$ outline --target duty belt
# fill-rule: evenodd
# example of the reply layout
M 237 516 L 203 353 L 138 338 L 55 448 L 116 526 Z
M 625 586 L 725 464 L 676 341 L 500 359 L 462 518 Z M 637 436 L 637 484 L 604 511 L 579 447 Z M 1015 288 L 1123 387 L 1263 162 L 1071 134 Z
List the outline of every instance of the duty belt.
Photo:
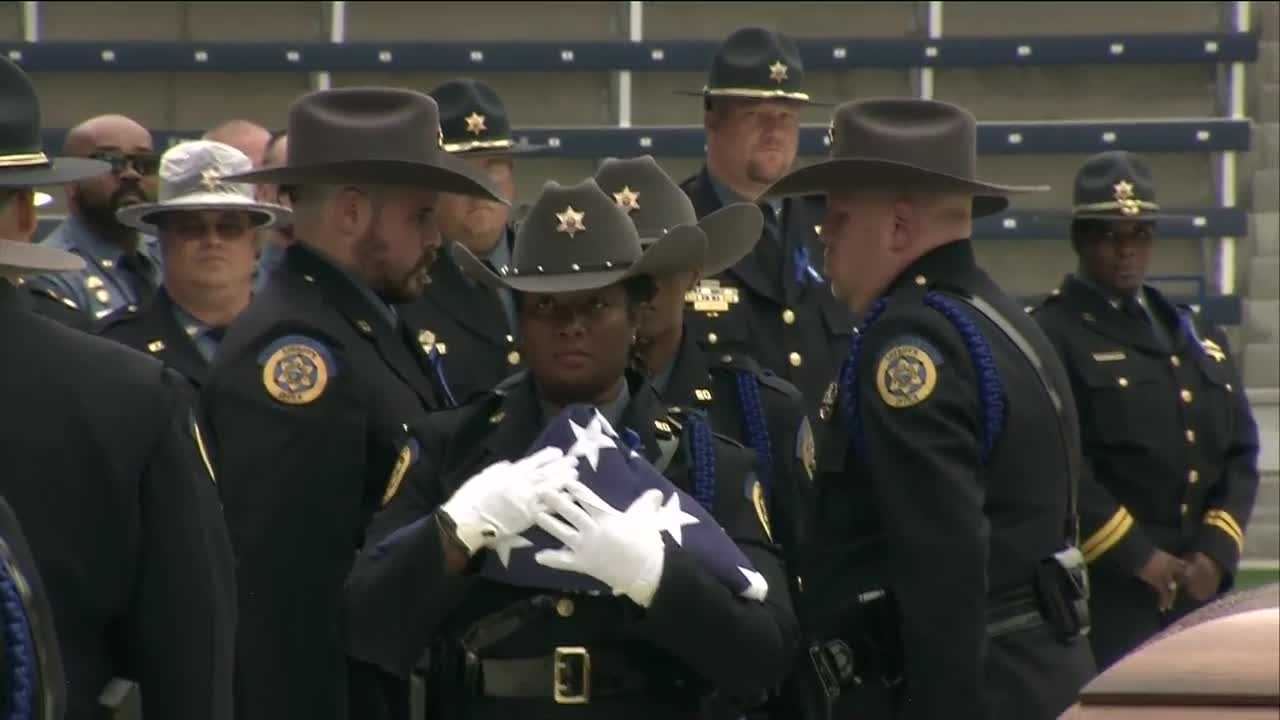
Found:
M 1012 633 L 1035 628 L 1047 624 L 1033 587 L 1028 586 L 988 599 L 986 632 L 989 638 L 995 638 Z
M 466 674 L 470 689 L 481 696 L 497 698 L 547 699 L 559 704 L 585 704 L 596 698 L 654 694 L 673 696 L 680 692 L 674 681 L 665 683 L 648 673 L 635 669 L 635 664 L 618 651 L 600 650 L 592 651 L 582 646 L 559 646 L 550 655 L 512 659 L 483 659 L 472 657 L 467 659 Z

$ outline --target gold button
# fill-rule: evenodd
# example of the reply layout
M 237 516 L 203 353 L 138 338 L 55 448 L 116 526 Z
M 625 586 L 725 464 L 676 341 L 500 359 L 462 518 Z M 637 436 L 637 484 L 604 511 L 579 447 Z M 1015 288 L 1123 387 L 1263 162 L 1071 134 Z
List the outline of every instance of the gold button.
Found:
M 1179 357 L 1175 356 L 1170 356 L 1170 362 L 1174 368 L 1180 367 L 1181 362 Z
M 560 617 L 565 618 L 571 617 L 575 611 L 575 606 L 573 600 L 567 597 L 561 597 L 556 603 L 555 608 L 556 612 Z
M 442 356 L 446 355 L 448 351 L 446 343 L 442 342 L 437 342 L 434 347 L 434 348 L 438 355 Z
M 95 296 L 98 302 L 105 304 L 110 301 L 110 295 L 108 291 L 104 289 L 100 289 L 96 291 Z
M 713 333 L 708 333 L 707 338 L 707 342 L 713 345 L 718 342 L 718 337 L 716 333 L 712 332 Z
M 789 309 L 785 309 L 782 314 L 782 318 L 785 324 L 790 325 L 794 324 L 796 320 L 796 316 L 793 310 Z
M 1188 472 L 1188 481 L 1191 485 L 1197 483 L 1199 479 L 1199 475 L 1197 470 L 1193 469 Z
M 1189 505 L 1184 503 L 1185 504 L 1182 504 L 1180 508 L 1181 512 L 1182 515 L 1186 515 L 1188 513 L 1189 509 Z
M 800 367 L 803 361 L 802 356 L 796 352 L 791 352 L 788 357 L 790 365 L 794 367 Z
M 724 363 L 731 363 L 733 360 L 733 356 L 726 354 L 721 357 L 721 361 Z
M 923 286 L 927 284 L 928 280 L 924 275 L 917 275 L 914 279 L 915 284 L 918 286 Z
M 509 344 L 514 343 L 514 338 L 513 336 L 509 334 L 505 336 L 506 342 Z
M 1120 387 L 1127 387 L 1129 384 L 1128 378 L 1123 377 L 1118 378 L 1118 383 Z
M 1193 394 L 1188 389 L 1183 389 L 1180 394 L 1182 401 L 1187 404 L 1191 403 L 1193 398 Z
M 311 275 L 307 274 L 309 275 L 304 275 L 303 278 L 307 283 L 315 283 L 315 278 Z
M 519 364 L 521 360 L 520 352 L 515 351 L 511 351 L 507 356 L 507 360 L 508 364 L 514 366 Z
M 1195 444 L 1195 431 L 1189 428 L 1186 432 L 1186 439 L 1189 444 Z
M 1226 385 L 1225 383 L 1225 389 L 1228 393 L 1233 392 L 1233 388 L 1231 384 L 1227 383 Z

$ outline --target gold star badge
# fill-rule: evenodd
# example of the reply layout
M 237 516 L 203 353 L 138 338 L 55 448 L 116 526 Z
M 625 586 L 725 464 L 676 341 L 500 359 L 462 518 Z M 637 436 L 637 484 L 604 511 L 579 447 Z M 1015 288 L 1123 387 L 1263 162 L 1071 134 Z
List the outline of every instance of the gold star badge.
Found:
M 486 116 L 473 112 L 465 118 L 466 126 L 466 132 L 478 136 L 482 134 L 487 129 L 485 124 Z
M 576 211 L 571 206 L 567 206 L 563 212 L 554 214 L 559 222 L 556 231 L 567 233 L 571 238 L 578 232 L 586 230 L 584 222 L 585 212 Z
M 208 191 L 213 192 L 217 190 L 221 184 L 221 174 L 214 168 L 207 168 L 201 171 L 201 184 Z
M 613 194 L 616 204 L 629 213 L 641 209 L 638 201 L 639 193 L 631 190 L 627 185 L 622 190 Z
M 779 60 L 769 66 L 770 74 L 770 80 L 780 84 L 785 80 L 788 79 L 788 66 Z
M 1133 185 L 1127 181 L 1123 180 L 1113 185 L 1115 200 L 1122 202 L 1133 198 Z

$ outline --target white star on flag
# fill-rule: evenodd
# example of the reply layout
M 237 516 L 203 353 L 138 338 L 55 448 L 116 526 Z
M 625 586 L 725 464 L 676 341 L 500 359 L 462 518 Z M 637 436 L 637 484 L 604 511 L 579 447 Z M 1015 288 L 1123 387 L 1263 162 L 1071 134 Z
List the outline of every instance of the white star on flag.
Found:
M 747 579 L 750 586 L 739 595 L 745 598 L 762 602 L 766 599 L 768 591 L 768 583 L 762 574 L 753 570 L 739 566 L 739 570 Z
M 614 431 L 597 411 L 585 428 L 570 419 L 569 424 L 576 439 L 575 443 L 571 446 L 567 454 L 586 459 L 589 463 L 593 471 L 598 469 L 599 455 L 599 450 L 603 448 L 617 448 L 617 445 L 610 436 Z
M 682 527 L 689 525 L 694 525 L 699 522 L 698 518 L 682 510 L 680 506 L 679 493 L 673 493 L 656 513 L 655 520 L 658 529 L 667 532 L 677 544 L 683 546 Z

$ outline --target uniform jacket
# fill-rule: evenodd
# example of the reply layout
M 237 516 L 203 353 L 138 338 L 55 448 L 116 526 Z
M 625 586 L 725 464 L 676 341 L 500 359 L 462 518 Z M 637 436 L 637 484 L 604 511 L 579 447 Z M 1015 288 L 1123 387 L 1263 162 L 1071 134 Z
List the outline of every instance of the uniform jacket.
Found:
M 1064 648 L 1047 635 L 1018 660 L 1001 664 L 1001 644 L 987 639 L 989 600 L 1031 586 L 1039 562 L 1066 546 L 1071 454 L 1078 465 L 1080 449 L 1067 377 L 1049 342 L 1030 318 L 975 263 L 971 243 L 960 241 L 935 249 L 908 268 L 864 320 L 855 359 L 818 438 L 819 457 L 814 546 L 825 551 L 806 576 L 806 596 L 828 606 L 842 601 L 831 593 L 859 592 L 880 582 L 896 600 L 905 672 L 900 718 L 1054 717 L 1072 702 L 1093 669 L 1086 645 Z M 1049 396 L 1031 365 L 1003 332 L 956 296 L 980 297 L 999 311 L 1036 350 L 1063 405 L 1068 435 L 1063 437 Z M 1020 666 L 1028 676 L 1014 681 L 1007 669 Z M 943 310 L 967 326 L 963 334 Z M 972 353 L 979 341 L 987 350 Z
M 668 406 L 694 408 L 705 413 L 715 431 L 755 451 L 759 461 L 768 459 L 766 471 L 761 472 L 763 488 L 769 501 L 772 539 L 789 552 L 798 548 L 803 534 L 806 499 L 810 491 L 815 449 L 811 430 L 804 412 L 803 399 L 793 385 L 761 367 L 750 356 L 727 353 L 704 352 L 691 334 L 685 332 L 661 396 Z M 759 430 L 752 429 L 753 415 L 763 421 Z M 744 383 L 754 385 L 754 393 L 741 387 Z M 766 449 L 762 452 L 758 440 L 762 435 Z M 751 396 L 758 398 L 758 406 L 752 403 Z
M 190 335 L 179 323 L 174 313 L 173 300 L 161 286 L 150 304 L 144 307 L 132 305 L 117 311 L 105 318 L 98 330 L 98 334 L 144 353 L 150 354 L 183 376 L 195 389 L 201 387 L 205 380 L 209 364 L 200 353 Z
M 36 563 L 17 517 L 8 503 L 0 497 L 0 554 L 4 559 L 0 568 L 7 596 L 20 598 L 16 604 L 6 603 L 3 612 L 7 626 L 21 621 L 28 639 L 18 640 L 11 636 L 6 638 L 3 654 L 4 687 L 6 707 L 14 707 L 13 697 L 24 691 L 13 678 L 24 670 L 31 673 L 32 681 L 28 690 L 37 710 L 36 717 L 62 718 L 66 710 L 65 677 L 54 624 L 54 618 L 46 590 L 38 572 Z M 14 648 L 20 643 L 28 649 L 21 658 Z
M 1242 550 L 1244 533 L 1258 489 L 1258 431 L 1225 336 L 1186 308 L 1173 306 L 1153 287 L 1145 290 L 1153 314 L 1169 328 L 1173 347 L 1164 347 L 1149 324 L 1125 314 L 1081 281 L 1071 277 L 1033 315 L 1057 348 L 1068 370 L 1078 406 L 1085 454 L 1093 472 L 1081 491 L 1082 547 L 1098 578 L 1133 576 L 1156 548 L 1175 554 L 1206 552 L 1224 571 L 1223 591 L 1230 587 Z
M 818 233 L 824 210 L 821 198 L 791 198 L 783 201 L 780 222 L 785 244 L 782 269 L 761 266 L 764 245 L 778 242 L 769 235 L 768 224 L 757 247 L 735 266 L 716 277 L 723 289 L 736 289 L 739 298 L 726 311 L 716 314 L 694 311 L 688 313 L 688 328 L 709 351 L 751 355 L 764 368 L 795 385 L 805 398 L 807 412 L 814 419 L 825 386 L 836 373 L 848 347 L 853 319 L 846 307 L 832 296 L 829 284 L 812 269 L 823 255 Z M 705 167 L 700 174 L 682 183 L 700 218 L 723 207 Z M 798 265 L 797 250 L 803 248 L 810 266 Z M 781 272 L 781 288 L 771 279 Z
M 306 246 L 298 243 L 287 250 L 284 263 L 226 334 L 200 396 L 214 439 L 228 526 L 239 561 L 241 629 L 237 657 L 237 706 L 240 719 L 347 718 L 348 674 L 338 635 L 337 608 L 342 583 L 393 465 L 405 427 L 442 403 L 440 390 L 428 375 L 427 360 L 401 323 L 393 328 L 381 307 L 338 268 Z M 366 690 L 351 684 L 352 698 Z
M 752 456 L 742 447 L 715 436 L 717 485 L 714 515 L 769 582 L 768 599 L 762 604 L 735 596 L 678 547 L 668 545 L 661 584 L 647 612 L 623 599 L 574 595 L 566 612 L 546 613 L 492 647 L 493 657 L 518 658 L 550 655 L 557 646 L 582 645 L 593 651 L 616 650 L 653 675 L 673 677 L 693 689 L 715 688 L 733 697 L 751 697 L 780 682 L 794 647 L 796 630 L 782 565 L 744 485 L 751 485 Z M 462 635 L 473 623 L 537 593 L 474 576 L 445 574 L 440 536 L 432 514 L 467 478 L 496 461 L 522 458 L 543 427 L 543 413 L 528 375 L 520 375 L 472 404 L 431 417 L 417 434 L 423 450 L 394 498 L 372 523 L 365 551 L 359 556 L 347 586 L 347 623 L 352 654 L 400 675 L 406 672 L 429 645 Z M 552 705 L 550 677 L 545 701 L 521 707 L 450 694 L 443 703 L 464 717 L 519 717 L 531 720 L 568 717 L 675 718 L 697 717 L 694 711 L 655 697 L 608 702 L 605 698 L 580 708 Z M 650 387 L 632 377 L 632 397 L 620 424 L 638 434 L 644 455 L 652 460 L 660 456 L 659 435 L 668 424 L 665 408 Z M 692 486 L 687 441 L 683 436 L 665 475 L 688 492 Z M 393 541 L 382 544 L 391 534 L 425 518 Z
M 99 321 L 115 310 L 132 305 L 143 305 L 150 301 L 151 297 L 141 297 L 129 278 L 129 274 L 120 267 L 123 250 L 97 238 L 87 226 L 74 216 L 70 216 L 41 243 L 73 253 L 84 259 L 86 266 L 82 271 L 46 275 L 31 279 L 30 284 L 51 288 L 59 297 L 71 299 L 92 321 Z M 141 235 L 137 252 L 148 260 L 152 288 L 158 286 L 162 276 L 162 263 L 155 238 Z
M 14 281 L 20 290 L 19 297 L 23 306 L 36 313 L 78 330 L 87 332 L 92 330 L 92 323 L 88 317 L 73 300 L 59 295 L 57 291 L 43 282 L 28 283 L 26 278 L 19 277 Z
M 13 286 L 0 282 L 0 366 L 0 397 L 6 407 L 28 409 L 22 414 L 11 413 L 0 448 L 0 491 L 21 519 L 49 595 L 66 672 L 69 719 L 97 717 L 97 696 L 114 676 L 139 682 L 146 717 L 231 718 L 231 668 L 235 622 L 235 583 L 231 551 L 205 443 L 184 398 L 183 380 L 159 363 L 109 341 L 75 331 L 20 308 Z
M 466 278 L 448 251 L 441 251 L 431 271 L 431 282 L 422 298 L 399 307 L 406 323 L 416 334 L 425 352 L 435 350 L 439 355 L 455 399 L 460 403 L 489 390 L 522 366 L 514 340 L 514 331 L 509 325 L 496 291 Z

